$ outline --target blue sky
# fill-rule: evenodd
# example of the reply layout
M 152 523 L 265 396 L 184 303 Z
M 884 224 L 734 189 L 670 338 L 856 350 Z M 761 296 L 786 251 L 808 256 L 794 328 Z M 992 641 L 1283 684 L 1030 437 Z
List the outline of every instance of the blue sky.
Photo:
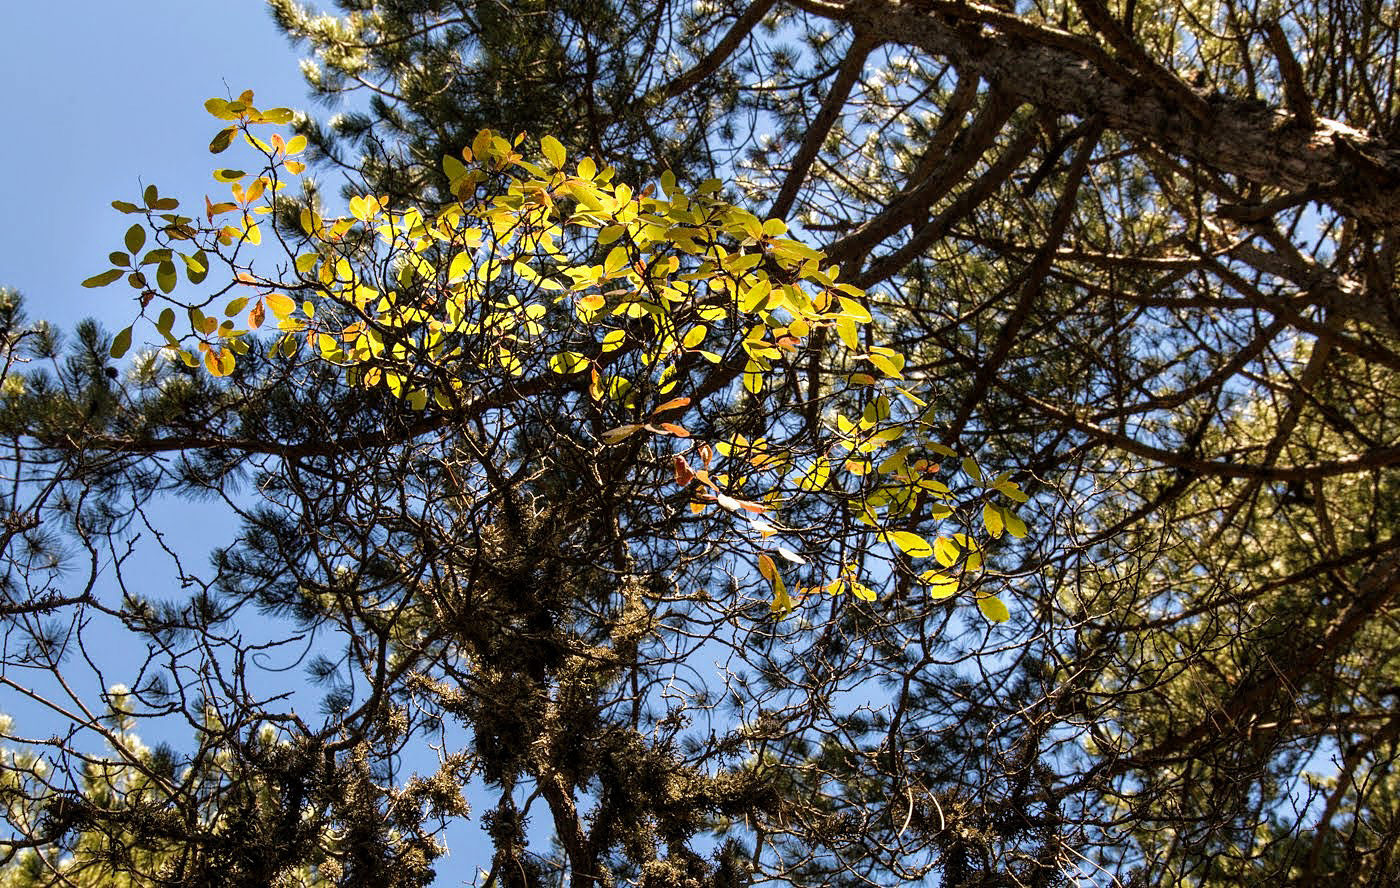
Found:
M 209 176 L 217 160 L 206 151 L 210 139 L 222 126 L 203 110 L 204 100 L 254 89 L 259 106 L 310 107 L 297 62 L 301 54 L 277 29 L 260 0 L 87 0 L 51 5 L 8 0 L 0 13 L 0 31 L 6 38 L 0 57 L 0 80 L 9 87 L 1 103 L 7 136 L 0 141 L 0 204 L 7 210 L 0 224 L 0 284 L 23 292 L 29 315 L 69 329 L 79 318 L 95 317 L 113 332 L 133 321 L 137 308 L 131 288 L 83 289 L 80 281 L 108 267 L 107 253 L 118 248 L 131 220 L 110 207 L 112 199 L 133 200 L 147 183 L 196 207 L 204 194 L 227 191 Z M 200 566 L 211 547 L 227 542 L 235 524 L 219 504 L 164 502 L 152 513 L 188 565 Z M 459 825 L 447 838 L 455 853 L 438 866 L 439 886 L 471 883 L 476 864 L 489 864 L 489 854 L 474 826 Z M 44 722 L 54 716 L 10 693 L 0 700 L 0 711 L 17 715 L 22 732 L 39 737 L 61 726 Z M 151 595 L 179 594 L 167 560 L 149 555 L 133 563 Z M 160 737 L 159 727 L 148 726 L 147 740 L 168 739 L 179 747 L 180 736 Z M 122 650 L 122 640 L 110 638 L 108 653 Z M 82 688 L 90 703 L 101 688 Z M 123 678 L 114 667 L 108 680 Z M 425 760 L 409 766 L 433 767 Z
M 307 92 L 298 67 L 299 53 L 275 27 L 264 5 L 256 0 L 87 0 L 51 5 L 11 0 L 0 14 L 0 31 L 6 38 L 0 57 L 0 81 L 8 86 L 1 104 L 7 135 L 0 142 L 0 205 L 8 209 L 0 226 L 0 284 L 24 292 L 30 317 L 47 318 L 64 327 L 91 315 L 117 330 L 135 316 L 133 294 L 127 286 L 85 291 L 79 281 L 108 267 L 107 253 L 118 248 L 130 220 L 109 207 L 111 199 L 132 199 L 144 184 L 157 183 L 162 192 L 193 202 L 216 187 L 209 174 L 215 162 L 205 147 L 219 126 L 202 108 L 204 99 L 254 89 L 260 104 L 307 107 Z

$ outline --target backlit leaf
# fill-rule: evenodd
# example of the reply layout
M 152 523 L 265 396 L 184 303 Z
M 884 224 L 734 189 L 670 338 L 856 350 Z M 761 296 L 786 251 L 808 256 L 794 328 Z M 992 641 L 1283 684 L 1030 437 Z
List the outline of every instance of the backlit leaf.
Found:
M 563 145 L 553 136 L 546 135 L 541 140 L 541 149 L 545 157 L 555 169 L 563 169 L 566 159 L 566 154 Z
M 906 554 L 912 557 L 927 557 L 934 554 L 934 548 L 921 536 L 912 532 L 904 531 L 884 531 L 879 536 L 882 541 L 896 546 Z
M 1017 538 L 1024 538 L 1027 534 L 1028 530 L 1026 525 L 1023 520 L 1008 508 L 1003 508 L 1001 512 L 1005 522 L 1005 526 L 1008 533 Z
M 996 623 L 1008 622 L 1010 615 L 1008 608 L 997 596 L 988 594 L 977 599 L 978 606 L 983 615 L 989 620 Z
M 643 429 L 643 426 L 639 424 L 628 424 L 608 430 L 602 433 L 601 438 L 607 444 L 616 444 L 630 437 Z
M 1004 530 L 1005 524 L 999 507 L 989 502 L 983 504 L 982 515 L 984 524 L 989 534 L 994 538 L 1000 538 Z
M 951 597 L 957 594 L 959 590 L 959 582 L 957 578 L 950 576 L 939 571 L 929 570 L 920 575 L 921 580 L 928 585 L 930 598 L 937 600 Z
M 568 375 L 580 372 L 589 366 L 587 359 L 581 354 L 569 350 L 555 355 L 549 361 L 550 369 L 556 373 Z
M 933 543 L 934 555 L 939 564 L 945 567 L 950 567 L 957 563 L 960 553 L 959 547 L 951 539 L 939 536 Z

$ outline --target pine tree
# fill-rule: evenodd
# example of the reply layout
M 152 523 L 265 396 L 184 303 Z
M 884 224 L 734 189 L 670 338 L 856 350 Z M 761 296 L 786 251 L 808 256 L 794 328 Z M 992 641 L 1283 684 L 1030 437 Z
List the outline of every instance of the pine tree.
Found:
M 668 169 L 682 192 L 718 178 L 726 200 L 818 247 L 862 293 L 871 318 L 856 342 L 819 324 L 754 392 L 727 361 L 683 424 L 727 470 L 705 512 L 686 508 L 700 458 L 657 444 L 637 397 L 598 378 L 546 402 L 508 382 L 484 393 L 499 409 L 466 420 L 353 377 L 327 363 L 218 351 L 209 374 L 146 356 L 113 381 L 103 333 L 86 326 L 60 359 L 51 332 L 11 319 L 6 413 L 19 485 L 10 515 L 7 663 L 32 662 L 65 644 L 56 615 L 108 613 L 203 675 L 253 653 L 236 631 L 240 608 L 260 608 L 304 634 L 337 639 L 311 669 L 327 688 L 324 716 L 309 720 L 241 683 L 136 687 L 142 706 L 186 714 L 197 743 L 183 760 L 228 759 L 228 805 L 171 801 L 185 823 L 169 840 L 178 868 L 138 877 L 194 884 L 227 867 L 222 836 L 243 854 L 312 797 L 307 840 L 265 863 L 347 884 L 420 884 L 431 876 L 436 818 L 462 816 L 457 790 L 474 778 L 488 786 L 489 880 L 517 884 L 739 885 L 762 878 L 807 883 L 1049 884 L 1078 877 L 1173 884 L 1394 880 L 1394 617 L 1395 337 L 1394 11 L 1384 4 L 989 4 L 938 2 L 463 3 L 362 1 L 323 17 L 274 1 L 276 20 L 311 51 L 313 91 L 354 108 L 328 123 L 298 122 L 325 179 L 348 168 L 364 227 L 381 220 L 371 194 L 433 215 L 462 198 L 464 152 L 481 128 L 557 136 L 568 158 L 589 154 L 638 187 Z M 153 488 L 227 500 L 244 526 L 188 602 L 76 595 L 55 575 L 63 545 L 116 554 Z M 716 497 L 787 461 L 807 474 L 781 515 L 809 565 L 784 562 L 761 528 L 758 563 Z M 876 398 L 859 375 L 899 382 L 920 398 L 924 438 L 895 465 L 833 448 L 912 418 L 908 402 Z M 397 766 L 400 749 L 432 735 L 445 752 L 439 772 L 414 783 Z M 85 797 L 73 744 L 56 749 L 69 780 L 19 796 L 26 811 L 64 786 Z M 296 239 L 314 203 L 276 203 L 277 233 Z M 84 834 L 133 835 L 135 816 L 117 806 Z M 902 496 L 880 481 L 913 466 L 933 484 Z M 953 565 L 986 558 L 993 577 L 959 580 Z M 250 736 L 270 722 L 279 765 Z M 606 270 L 611 245 L 590 242 L 591 262 Z M 263 497 L 254 508 L 232 492 L 240 482 Z M 236 833 L 208 819 L 240 811 Z M 572 320 L 537 335 L 572 336 Z

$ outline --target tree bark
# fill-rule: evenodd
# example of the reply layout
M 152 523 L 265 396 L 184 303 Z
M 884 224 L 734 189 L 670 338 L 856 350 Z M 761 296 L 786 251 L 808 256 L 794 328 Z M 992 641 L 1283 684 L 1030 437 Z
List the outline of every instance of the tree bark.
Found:
M 1315 118 L 1311 123 L 1285 110 L 1240 97 L 1201 94 L 1160 65 L 1147 72 L 1130 67 L 1132 60 L 1117 58 L 1091 39 L 1028 20 L 984 4 L 943 0 L 850 0 L 844 3 L 800 2 L 796 5 L 812 13 L 849 24 L 878 41 L 914 46 L 949 61 L 964 72 L 973 72 L 1016 101 L 1079 117 L 1101 114 L 1108 129 L 1258 184 L 1294 192 L 1309 191 L 1344 214 L 1379 226 L 1400 222 L 1400 151 L 1385 141 L 1334 120 Z

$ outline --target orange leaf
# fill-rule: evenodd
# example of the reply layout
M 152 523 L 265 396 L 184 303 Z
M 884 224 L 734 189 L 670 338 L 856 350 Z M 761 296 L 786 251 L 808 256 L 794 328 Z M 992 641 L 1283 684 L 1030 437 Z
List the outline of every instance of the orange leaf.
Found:
M 259 300 L 250 311 L 248 317 L 249 328 L 253 330 L 259 329 L 265 320 L 265 306 L 263 302 Z
M 695 473 L 691 470 L 683 456 L 676 454 L 673 461 L 676 485 L 684 487 L 688 485 L 696 478 Z
M 698 454 L 706 467 L 710 465 L 713 455 L 713 451 L 708 443 L 702 443 L 698 450 Z
M 671 434 L 681 438 L 686 438 L 691 435 L 686 429 L 679 425 L 672 423 L 661 423 L 660 427 Z
M 578 300 L 578 305 L 588 311 L 595 311 L 604 305 L 605 301 L 603 296 L 595 293 L 583 297 Z
M 680 408 L 689 405 L 692 400 L 688 397 L 678 397 L 667 401 L 655 408 L 652 412 L 653 416 L 666 411 Z

